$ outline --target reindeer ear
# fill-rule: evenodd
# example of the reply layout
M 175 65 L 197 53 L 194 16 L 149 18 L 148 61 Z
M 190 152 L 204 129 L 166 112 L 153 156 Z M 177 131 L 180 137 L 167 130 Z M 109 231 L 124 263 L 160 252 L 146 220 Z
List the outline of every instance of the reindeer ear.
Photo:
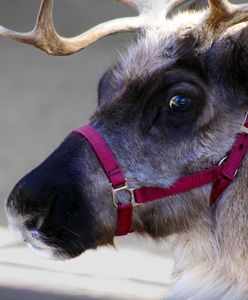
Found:
M 196 10 L 200 10 L 206 8 L 208 5 L 208 0 L 198 0 L 196 1 L 188 7 L 191 9 Z
M 235 63 L 234 67 L 236 70 L 238 81 L 241 85 L 242 85 L 248 90 L 247 82 L 248 78 L 248 28 L 247 24 L 243 23 L 236 31 L 231 32 L 230 36 L 232 41 L 235 46 L 233 58 Z
M 120 66 L 121 65 L 117 64 L 106 71 L 100 80 L 98 86 L 98 104 L 103 104 L 108 102 L 112 100 L 117 97 L 121 92 L 123 88 L 123 83 L 122 79 L 118 76 L 116 75 Z
M 98 87 L 98 104 L 107 102 L 110 98 L 111 100 L 111 89 L 113 77 L 113 72 L 112 68 L 108 70 L 107 70 L 102 77 L 99 82 Z
M 247 86 L 248 78 L 248 26 L 244 23 L 232 27 L 227 30 L 223 37 L 214 43 L 211 52 L 212 52 L 211 57 L 213 63 L 211 65 L 212 74 L 217 74 L 219 80 L 224 80 L 226 87 L 230 88 L 234 90 L 238 91 L 239 97 L 234 98 L 237 105 L 239 100 L 241 104 L 247 103 L 248 99 L 248 84 Z

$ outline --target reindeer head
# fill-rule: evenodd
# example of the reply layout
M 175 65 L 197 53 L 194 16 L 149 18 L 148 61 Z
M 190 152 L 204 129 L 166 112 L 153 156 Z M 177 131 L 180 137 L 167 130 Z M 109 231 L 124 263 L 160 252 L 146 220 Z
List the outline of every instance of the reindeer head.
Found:
M 104 36 L 118 32 L 139 31 L 139 37 L 119 61 L 106 72 L 99 83 L 99 99 L 96 111 L 89 123 L 98 130 L 111 147 L 131 187 L 152 186 L 166 187 L 173 183 L 177 178 L 213 165 L 223 158 L 232 145 L 248 105 L 248 79 L 247 42 L 248 34 L 246 21 L 248 16 L 247 11 L 224 0 L 211 0 L 208 7 L 202 10 L 190 10 L 169 18 L 169 13 L 176 7 L 186 1 L 154 0 L 124 0 L 120 1 L 138 10 L 139 16 L 131 18 L 118 19 L 100 25 L 77 37 L 71 39 L 60 37 L 55 31 L 52 20 L 52 0 L 43 0 L 37 24 L 32 32 L 25 34 L 15 33 L 0 26 L 0 34 L 24 43 L 33 45 L 53 55 L 68 55 L 78 51 Z M 72 132 L 65 140 L 42 164 L 26 176 L 15 186 L 7 202 L 7 211 L 10 225 L 28 243 L 38 252 L 56 258 L 69 258 L 81 254 L 84 250 L 106 244 L 112 244 L 117 220 L 117 212 L 113 203 L 109 182 L 94 152 L 86 140 Z M 207 186 L 187 193 L 160 200 L 155 203 L 135 207 L 132 222 L 132 229 L 136 232 L 158 238 L 177 232 L 182 232 L 194 226 L 195 221 L 208 214 L 208 201 L 211 187 Z

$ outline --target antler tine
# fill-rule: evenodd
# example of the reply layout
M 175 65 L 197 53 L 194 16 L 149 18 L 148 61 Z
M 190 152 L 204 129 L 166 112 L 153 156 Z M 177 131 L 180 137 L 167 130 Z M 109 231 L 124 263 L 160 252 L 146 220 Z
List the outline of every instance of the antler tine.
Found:
M 229 28 L 240 23 L 248 21 L 248 11 L 246 10 L 247 6 L 243 5 L 236 5 L 232 4 L 227 0 L 208 0 L 209 4 L 209 9 L 207 13 L 204 18 L 200 35 L 202 44 L 202 48 L 210 44 L 215 40 L 219 38 Z
M 0 26 L 0 36 L 4 36 L 22 43 L 29 44 L 46 52 L 51 55 L 70 55 L 83 49 L 96 41 L 102 37 L 120 32 L 127 32 L 138 31 L 144 28 L 149 27 L 160 26 L 162 21 L 164 22 L 168 13 L 177 6 L 190 0 L 116 0 L 135 9 L 139 12 L 139 16 L 126 18 L 115 19 L 101 24 L 94 27 L 80 35 L 72 38 L 64 38 L 57 33 L 54 27 L 52 12 L 53 8 L 53 0 L 42 0 L 36 26 L 33 30 L 27 33 L 21 33 L 10 30 Z
M 52 0 L 43 0 L 40 9 L 37 21 L 35 28 L 31 31 L 27 33 L 21 33 L 14 31 L 8 29 L 1 26 L 0 27 L 0 36 L 4 36 L 22 43 L 31 44 L 31 45 L 39 47 L 36 43 L 40 44 L 40 42 L 38 38 L 39 36 L 41 39 L 41 33 L 42 31 L 44 35 L 47 35 L 50 31 L 50 34 L 53 33 L 54 25 L 53 27 L 52 12 Z

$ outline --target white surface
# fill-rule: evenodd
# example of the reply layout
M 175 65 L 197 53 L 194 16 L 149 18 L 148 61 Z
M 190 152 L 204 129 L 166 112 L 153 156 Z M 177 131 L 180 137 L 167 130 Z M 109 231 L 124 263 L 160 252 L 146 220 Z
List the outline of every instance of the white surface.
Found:
M 173 261 L 166 254 L 166 250 L 164 250 L 158 245 L 152 245 L 134 236 L 128 239 L 118 239 L 116 242 L 116 249 L 110 248 L 102 248 L 82 254 L 79 258 L 63 262 L 58 262 L 43 260 L 36 256 L 24 245 L 20 243 L 15 238 L 7 229 L 1 227 L 0 232 L 1 237 L 0 248 L 0 300 L 14 299 L 61 299 L 63 294 L 63 299 L 81 299 L 109 299 L 137 299 L 148 300 L 162 299 L 171 283 L 170 275 L 173 265 Z M 37 298 L 32 295 L 28 295 L 31 291 L 36 293 Z M 55 295 L 61 295 L 60 298 L 56 298 Z M 6 288 L 10 288 L 11 293 Z

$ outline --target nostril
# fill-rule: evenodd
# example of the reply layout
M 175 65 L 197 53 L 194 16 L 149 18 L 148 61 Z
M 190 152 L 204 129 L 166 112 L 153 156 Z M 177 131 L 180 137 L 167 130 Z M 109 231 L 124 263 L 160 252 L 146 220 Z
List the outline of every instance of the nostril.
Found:
M 39 229 L 42 225 L 44 223 L 44 219 L 46 219 L 42 216 L 35 216 L 37 217 L 33 217 L 28 220 L 25 221 L 25 227 L 29 230 Z
M 36 226 L 36 224 L 35 219 L 31 219 L 24 222 L 26 223 L 24 224 L 26 229 L 31 230 L 35 228 Z
M 40 230 L 43 225 L 48 222 L 49 222 L 50 217 L 53 213 L 56 202 L 56 197 L 52 196 L 47 203 L 47 207 L 42 209 L 42 211 L 37 213 L 37 212 L 33 215 L 29 215 L 26 219 L 24 224 L 27 230 L 31 231 L 36 230 Z
M 44 222 L 45 218 L 44 216 L 40 216 L 39 218 L 38 216 L 37 225 L 37 229 L 40 229 Z

